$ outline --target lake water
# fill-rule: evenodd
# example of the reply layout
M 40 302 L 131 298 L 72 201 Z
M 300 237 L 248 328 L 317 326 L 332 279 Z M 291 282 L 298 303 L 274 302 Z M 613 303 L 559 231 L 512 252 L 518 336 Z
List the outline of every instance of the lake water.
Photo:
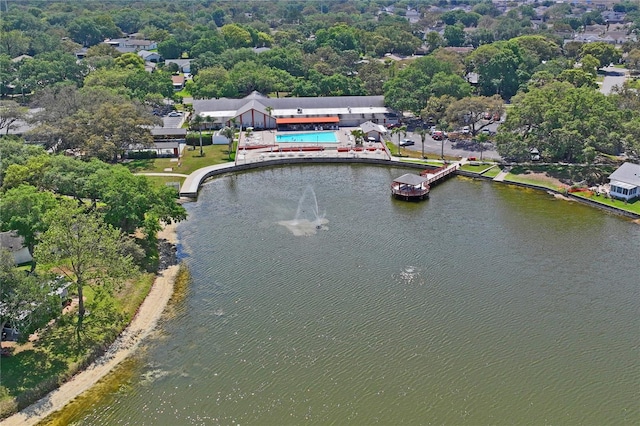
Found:
M 269 169 L 218 178 L 202 187 L 198 202 L 187 205 L 189 220 L 179 226 L 180 253 L 194 275 L 190 288 L 179 290 L 157 330 L 141 352 L 122 366 L 102 385 L 55 417 L 53 424 L 155 425 L 412 424 L 640 424 L 640 348 L 639 284 L 640 225 L 580 204 L 557 200 L 545 193 L 457 177 L 432 189 L 429 201 L 409 203 L 392 199 L 389 184 L 405 169 L 357 166 L 304 166 Z M 310 187 L 317 197 L 317 212 Z

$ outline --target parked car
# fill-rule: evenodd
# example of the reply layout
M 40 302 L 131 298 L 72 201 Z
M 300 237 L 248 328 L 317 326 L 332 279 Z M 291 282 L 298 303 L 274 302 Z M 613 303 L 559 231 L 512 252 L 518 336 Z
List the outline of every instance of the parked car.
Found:
M 176 111 L 173 111 L 168 114 L 168 117 L 180 117 L 181 115 L 181 113 Z
M 415 145 L 415 142 L 412 140 L 408 139 L 404 139 L 400 142 L 400 146 L 404 147 L 409 146 Z
M 470 127 L 468 126 L 464 126 L 462 129 L 462 133 L 464 134 L 468 134 L 470 131 Z
M 435 140 L 442 140 L 446 138 L 446 135 L 444 131 L 441 131 L 437 130 L 433 132 L 432 137 Z

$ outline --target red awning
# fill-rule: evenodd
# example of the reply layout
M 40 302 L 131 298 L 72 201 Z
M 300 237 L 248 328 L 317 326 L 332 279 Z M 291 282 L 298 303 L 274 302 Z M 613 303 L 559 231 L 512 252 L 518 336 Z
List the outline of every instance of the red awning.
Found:
M 284 124 L 311 124 L 315 123 L 319 124 L 330 123 L 339 123 L 339 117 L 335 116 L 327 116 L 325 117 L 306 117 L 284 118 L 277 118 L 276 121 L 277 125 Z

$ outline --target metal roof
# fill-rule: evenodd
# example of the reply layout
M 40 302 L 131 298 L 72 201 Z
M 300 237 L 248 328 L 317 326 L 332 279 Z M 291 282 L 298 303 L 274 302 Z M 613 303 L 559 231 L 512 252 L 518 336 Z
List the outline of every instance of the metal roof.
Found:
M 306 117 L 284 118 L 279 118 L 276 120 L 277 124 L 297 124 L 310 123 L 308 124 L 315 123 L 336 123 L 340 122 L 339 117 L 333 116 L 326 116 L 322 117 Z
M 397 183 L 410 185 L 413 186 L 418 186 L 427 181 L 428 181 L 428 178 L 420 176 L 421 175 L 411 174 L 410 173 L 401 176 L 395 179 L 394 180 L 393 182 Z
M 613 182 L 614 180 L 620 182 L 626 183 L 635 186 L 640 186 L 640 164 L 626 162 L 623 164 L 608 177 Z
M 304 114 L 310 113 L 304 110 L 329 110 L 344 109 L 346 114 L 350 108 L 353 113 L 377 112 L 381 110 L 387 111 L 384 105 L 384 96 L 353 96 L 319 97 L 281 98 L 269 98 L 257 92 L 255 92 L 242 99 L 231 99 L 227 98 L 203 100 L 194 100 L 192 105 L 196 114 L 210 115 L 215 111 L 236 111 L 251 101 L 255 100 L 266 107 L 272 107 L 274 117 L 277 111 L 282 110 L 291 110 L 295 112 L 302 108 Z M 280 115 L 286 115 L 288 111 L 282 111 Z M 334 114 L 338 112 L 330 111 Z

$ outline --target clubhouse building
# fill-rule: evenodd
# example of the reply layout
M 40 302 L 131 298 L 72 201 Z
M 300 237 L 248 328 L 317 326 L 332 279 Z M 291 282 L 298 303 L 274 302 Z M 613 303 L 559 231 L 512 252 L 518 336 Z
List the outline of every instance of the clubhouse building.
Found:
M 269 98 L 257 92 L 254 92 L 242 99 L 227 99 L 193 100 L 194 113 L 203 117 L 208 128 L 215 129 L 235 125 L 244 128 L 250 127 L 256 130 L 275 129 L 283 131 L 290 130 L 334 130 L 340 127 L 356 127 L 367 121 L 384 126 L 398 123 L 400 117 L 384 105 L 384 96 L 307 97 L 297 98 Z

